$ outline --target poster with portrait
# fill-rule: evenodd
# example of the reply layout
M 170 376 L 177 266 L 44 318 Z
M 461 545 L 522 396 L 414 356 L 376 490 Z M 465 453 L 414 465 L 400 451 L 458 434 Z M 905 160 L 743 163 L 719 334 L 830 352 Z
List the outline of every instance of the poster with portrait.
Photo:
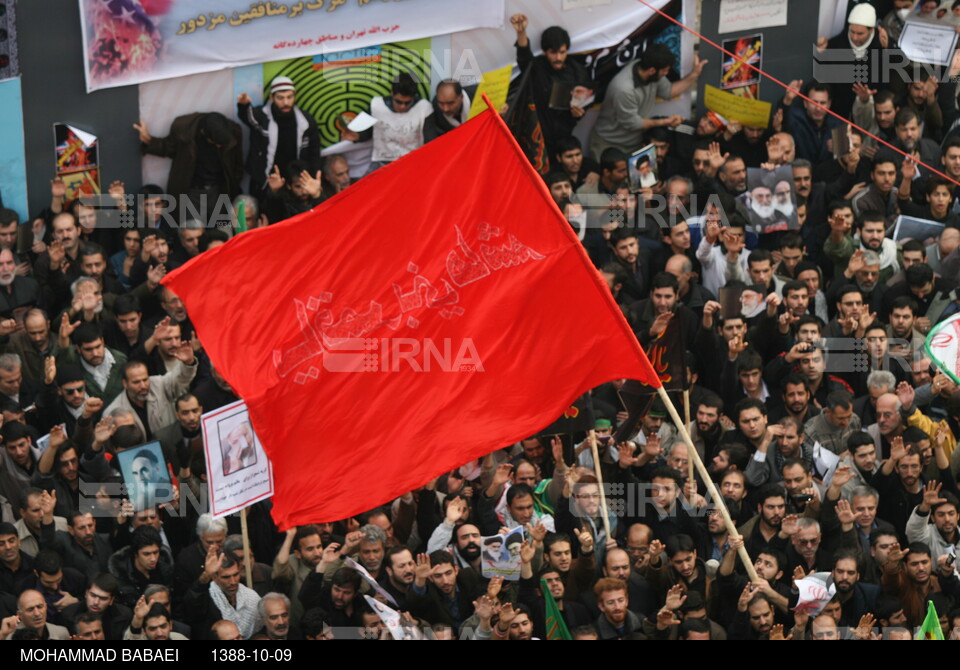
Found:
M 481 571 L 484 578 L 499 576 L 510 581 L 518 581 L 520 577 L 521 563 L 520 551 L 524 538 L 524 531 L 521 526 L 504 535 L 500 534 L 481 538 Z
M 159 440 L 119 452 L 117 455 L 127 497 L 137 512 L 172 500 L 175 496 L 174 486 L 169 468 L 163 455 Z
M 240 400 L 203 415 L 201 419 L 210 498 L 210 510 L 215 518 L 228 515 L 273 495 L 274 487 L 272 466 L 253 428 L 245 402 Z
M 747 177 L 748 187 L 746 192 L 738 196 L 738 200 L 745 206 L 752 229 L 759 235 L 780 231 L 794 230 L 800 227 L 796 206 L 792 168 L 788 166 L 781 166 L 771 171 L 758 168 L 749 168 Z
M 762 68 L 763 37 L 760 33 L 738 38 L 723 40 L 722 47 L 728 53 L 722 54 L 721 69 L 721 89 L 754 100 L 759 99 L 759 90 L 760 76 L 759 72 Z
M 656 172 L 657 163 L 656 150 L 655 145 L 651 144 L 631 154 L 628 164 L 628 173 L 631 189 L 633 191 L 637 191 L 642 188 L 648 188 L 654 186 L 658 180 Z

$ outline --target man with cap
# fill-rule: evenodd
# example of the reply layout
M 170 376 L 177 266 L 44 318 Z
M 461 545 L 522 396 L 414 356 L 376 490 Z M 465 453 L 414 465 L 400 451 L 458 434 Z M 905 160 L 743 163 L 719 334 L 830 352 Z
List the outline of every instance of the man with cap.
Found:
M 302 160 L 308 164 L 311 176 L 320 170 L 320 141 L 315 119 L 295 106 L 296 91 L 292 79 L 279 75 L 271 81 L 269 89 L 269 102 L 261 107 L 253 108 L 249 95 L 243 92 L 238 98 L 237 111 L 239 119 L 250 128 L 250 149 L 245 167 L 251 176 L 250 193 L 259 198 L 266 187 L 268 178 L 275 166 L 284 174 L 291 161 Z
M 874 80 L 869 78 L 877 73 L 870 72 L 867 78 L 853 77 L 860 69 L 869 69 L 872 61 L 869 51 L 888 48 L 889 37 L 885 29 L 877 24 L 877 13 L 875 7 L 865 1 L 854 6 L 848 16 L 846 30 L 832 38 L 819 37 L 815 45 L 821 56 L 814 61 L 814 78 L 828 81 L 832 79 L 823 75 L 818 76 L 818 69 L 823 68 L 835 67 L 835 63 L 842 62 L 850 68 L 850 82 L 872 83 L 867 84 L 870 89 L 880 88 Z M 850 118 L 855 95 L 851 84 L 834 86 L 831 109 L 844 118 Z
M 219 196 L 225 195 L 232 199 L 239 194 L 242 175 L 242 133 L 240 125 L 217 112 L 188 114 L 174 119 L 167 137 L 160 138 L 151 136 L 144 120 L 132 127 L 138 131 L 143 153 L 171 158 L 172 162 L 167 185 L 167 193 L 175 198 L 177 203 L 176 211 L 180 211 L 181 198 L 187 196 L 201 212 L 205 211 L 207 216 L 219 212 Z M 174 231 L 161 228 L 164 234 L 172 237 Z

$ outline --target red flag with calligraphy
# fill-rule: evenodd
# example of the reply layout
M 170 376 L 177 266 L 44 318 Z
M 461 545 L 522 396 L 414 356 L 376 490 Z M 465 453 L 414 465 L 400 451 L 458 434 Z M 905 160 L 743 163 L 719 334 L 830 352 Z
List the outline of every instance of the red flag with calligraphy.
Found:
M 255 428 L 273 464 L 276 486 L 272 512 L 279 527 L 343 519 L 391 500 L 460 465 L 533 434 L 557 418 L 582 393 L 609 380 L 626 377 L 660 383 L 633 334 L 571 228 L 498 116 L 490 111 L 370 175 L 312 211 L 269 227 L 252 230 L 198 257 L 163 279 L 183 300 L 211 361 L 246 403 Z

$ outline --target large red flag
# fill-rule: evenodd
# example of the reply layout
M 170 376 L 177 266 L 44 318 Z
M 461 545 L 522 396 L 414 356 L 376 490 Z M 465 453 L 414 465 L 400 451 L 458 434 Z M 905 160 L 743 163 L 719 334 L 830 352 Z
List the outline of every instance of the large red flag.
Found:
M 312 211 L 273 226 L 244 233 L 168 275 L 163 282 L 181 297 L 213 363 L 248 405 L 253 424 L 273 463 L 276 485 L 273 513 L 279 527 L 342 519 L 378 506 L 460 465 L 530 435 L 550 423 L 583 392 L 611 379 L 628 377 L 659 385 L 660 381 L 570 227 L 498 116 L 490 111 L 360 181 Z

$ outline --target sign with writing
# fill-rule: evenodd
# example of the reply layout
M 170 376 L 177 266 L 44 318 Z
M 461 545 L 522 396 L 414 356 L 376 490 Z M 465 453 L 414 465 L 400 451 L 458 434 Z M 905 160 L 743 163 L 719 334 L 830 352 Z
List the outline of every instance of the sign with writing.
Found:
M 718 33 L 720 34 L 757 29 L 766 27 L 783 26 L 787 24 L 788 0 L 721 0 L 720 4 Z
M 921 22 L 908 21 L 905 25 L 899 39 L 899 47 L 911 61 L 915 62 L 948 66 L 952 65 L 952 60 L 958 37 L 955 27 L 951 25 L 943 25 Z
M 704 103 L 707 109 L 711 110 L 729 119 L 739 121 L 742 125 L 760 128 L 768 127 L 770 118 L 771 104 L 760 100 L 755 100 L 727 93 L 707 84 L 704 93 Z
M 278 60 L 354 49 L 364 61 L 376 56 L 360 50 L 374 45 L 452 33 L 482 27 L 500 28 L 504 22 L 504 0 L 473 1 L 469 0 L 308 0 L 286 3 L 272 1 L 214 0 L 198 3 L 194 0 L 79 0 L 83 35 L 86 82 L 88 91 Z
M 245 402 L 240 400 L 202 415 L 203 438 L 210 498 L 210 511 L 216 519 L 231 514 L 273 495 L 274 487 L 272 466 L 261 444 L 252 427 Z

